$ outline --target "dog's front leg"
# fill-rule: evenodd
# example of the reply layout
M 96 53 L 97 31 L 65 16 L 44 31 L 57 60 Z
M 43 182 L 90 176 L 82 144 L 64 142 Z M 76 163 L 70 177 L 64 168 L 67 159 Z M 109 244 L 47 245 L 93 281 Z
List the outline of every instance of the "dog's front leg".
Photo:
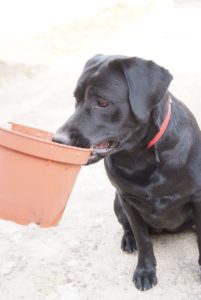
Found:
M 150 289 L 157 284 L 156 271 L 156 261 L 154 256 L 152 243 L 150 238 L 148 226 L 142 218 L 136 209 L 132 206 L 129 203 L 126 199 L 122 199 L 122 203 L 124 207 L 130 224 L 134 235 L 136 240 L 138 251 L 138 261 L 137 266 L 134 273 L 133 278 L 135 285 L 138 289 L 144 291 Z

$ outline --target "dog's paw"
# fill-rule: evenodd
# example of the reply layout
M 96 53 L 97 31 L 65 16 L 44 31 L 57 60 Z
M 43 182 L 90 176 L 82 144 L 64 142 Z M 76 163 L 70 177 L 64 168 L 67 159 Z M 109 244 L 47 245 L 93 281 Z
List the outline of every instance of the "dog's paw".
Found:
M 133 232 L 125 232 L 123 235 L 121 243 L 121 249 L 126 252 L 129 253 L 131 253 L 137 250 L 136 242 L 132 233 Z
M 134 274 L 133 278 L 133 282 L 135 283 L 136 288 L 142 291 L 145 291 L 150 289 L 156 285 L 157 283 L 156 271 L 154 267 L 152 268 L 139 268 L 137 267 Z

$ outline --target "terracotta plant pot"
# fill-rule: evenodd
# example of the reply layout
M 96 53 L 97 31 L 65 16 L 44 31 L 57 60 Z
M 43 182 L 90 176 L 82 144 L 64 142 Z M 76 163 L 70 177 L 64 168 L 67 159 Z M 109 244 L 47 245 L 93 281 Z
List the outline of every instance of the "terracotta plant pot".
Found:
M 43 227 L 47 227 L 57 225 L 62 215 L 73 186 L 80 169 L 81 165 L 86 163 L 90 155 L 91 150 L 78 148 L 54 143 L 51 141 L 52 135 L 51 133 L 41 130 L 17 124 L 12 123 L 11 130 L 0 128 L 0 218 L 13 221 L 20 224 L 28 224 L 33 222 Z

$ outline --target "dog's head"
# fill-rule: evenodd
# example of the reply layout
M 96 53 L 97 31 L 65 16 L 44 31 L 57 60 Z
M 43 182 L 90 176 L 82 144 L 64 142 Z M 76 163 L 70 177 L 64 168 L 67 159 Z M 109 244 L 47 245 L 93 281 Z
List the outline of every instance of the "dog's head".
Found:
M 140 136 L 147 130 L 149 123 L 151 113 L 161 100 L 165 94 L 172 79 L 171 74 L 165 69 L 159 66 L 153 62 L 134 57 L 132 58 L 121 56 L 112 56 L 96 55 L 87 62 L 77 84 L 74 94 L 76 101 L 75 112 L 67 121 L 54 135 L 53 141 L 69 145 L 85 148 L 92 147 L 93 151 L 89 163 L 93 163 L 107 156 L 115 153 L 129 146 L 129 144 L 132 140 L 132 145 L 140 140 Z

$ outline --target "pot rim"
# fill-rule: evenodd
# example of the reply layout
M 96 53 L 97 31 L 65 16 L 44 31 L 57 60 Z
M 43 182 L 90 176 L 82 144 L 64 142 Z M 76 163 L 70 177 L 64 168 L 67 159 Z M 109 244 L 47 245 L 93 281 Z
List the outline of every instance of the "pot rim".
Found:
M 90 156 L 91 148 L 85 149 L 87 148 L 81 148 L 65 145 L 59 144 L 46 139 L 27 134 L 14 129 L 14 126 L 22 126 L 22 128 L 40 132 L 47 133 L 47 136 L 51 137 L 52 133 L 38 129 L 23 125 L 17 124 L 10 122 L 12 126 L 11 130 L 0 127 L 0 147 L 2 147 L 28 155 L 34 156 L 43 159 L 54 161 L 61 163 L 76 164 L 86 164 Z

